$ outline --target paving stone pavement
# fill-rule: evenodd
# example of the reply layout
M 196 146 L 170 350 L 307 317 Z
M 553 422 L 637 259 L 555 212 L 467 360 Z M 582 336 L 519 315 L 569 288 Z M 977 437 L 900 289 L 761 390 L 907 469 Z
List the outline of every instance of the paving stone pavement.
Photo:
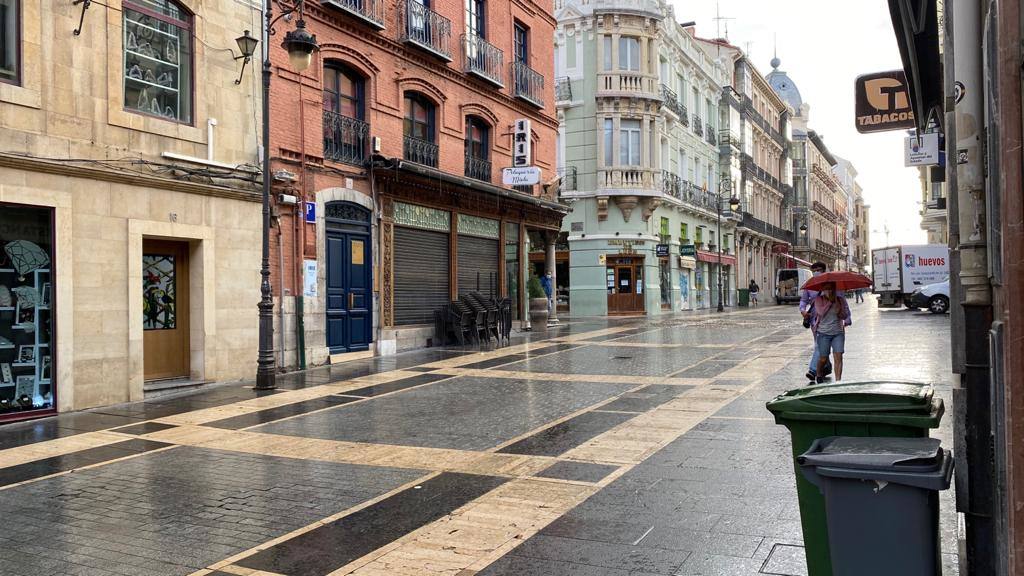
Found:
M 657 318 L 569 321 L 555 330 L 516 338 L 508 349 L 430 350 L 327 367 L 281 377 L 282 391 L 261 397 L 239 385 L 0 428 L 0 575 L 84 574 L 100 576 L 246 574 L 255 566 L 281 574 L 438 575 L 461 576 L 597 575 L 622 576 L 806 575 L 788 432 L 775 424 L 763 404 L 785 390 L 802 384 L 812 343 L 791 306 L 716 314 L 704 313 Z M 848 334 L 845 379 L 909 379 L 933 382 L 951 414 L 948 317 L 904 311 L 879 311 L 869 303 L 853 305 L 854 325 Z M 944 576 L 956 574 L 953 490 L 941 494 Z M 173 420 L 172 416 L 214 408 L 224 413 L 201 427 Z M 934 434 L 951 448 L 951 417 Z M 484 369 L 472 376 L 445 374 L 446 366 Z M 572 454 L 616 454 L 631 454 L 624 458 L 576 457 Z M 668 376 L 693 379 L 664 385 L 650 383 Z M 453 474 L 472 464 L 473 474 Z

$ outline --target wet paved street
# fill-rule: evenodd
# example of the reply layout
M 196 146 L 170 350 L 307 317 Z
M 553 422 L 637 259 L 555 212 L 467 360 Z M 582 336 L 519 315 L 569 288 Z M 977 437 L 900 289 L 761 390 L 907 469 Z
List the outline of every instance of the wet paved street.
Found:
M 792 306 L 684 315 L 669 318 L 576 321 L 496 350 L 431 350 L 340 365 L 283 377 L 279 391 L 258 394 L 241 385 L 0 427 L 0 576 L 209 574 L 569 576 L 806 574 L 788 431 L 774 423 L 763 404 L 784 390 L 803 384 L 811 341 Z M 845 380 L 912 379 L 933 382 L 947 404 L 947 416 L 936 435 L 950 448 L 949 318 L 899 310 L 880 312 L 870 303 L 853 305 L 854 325 L 848 333 Z M 944 574 L 955 574 L 955 519 L 951 490 L 942 494 Z

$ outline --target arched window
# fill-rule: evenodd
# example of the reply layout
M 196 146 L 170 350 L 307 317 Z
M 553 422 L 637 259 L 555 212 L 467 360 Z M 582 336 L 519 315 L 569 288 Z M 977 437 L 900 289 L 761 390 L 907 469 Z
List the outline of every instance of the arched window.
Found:
M 404 99 L 405 110 L 403 131 L 404 135 L 404 159 L 430 166 L 436 167 L 438 163 L 438 147 L 436 143 L 435 128 L 436 107 L 431 101 L 421 94 L 414 92 L 406 92 Z
M 465 175 L 469 177 L 484 181 L 491 181 L 491 163 L 489 159 L 490 127 L 483 119 L 477 116 L 467 116 L 465 122 L 466 126 L 465 139 Z
M 191 123 L 193 103 L 192 59 L 193 17 L 185 8 L 172 0 L 125 0 L 123 4 L 124 44 L 124 105 L 126 109 L 183 123 Z
M 364 121 L 365 107 L 365 82 L 362 76 L 347 66 L 336 62 L 328 62 L 324 69 L 323 96 L 324 156 L 328 160 L 362 166 L 366 160 L 369 129 L 368 124 Z

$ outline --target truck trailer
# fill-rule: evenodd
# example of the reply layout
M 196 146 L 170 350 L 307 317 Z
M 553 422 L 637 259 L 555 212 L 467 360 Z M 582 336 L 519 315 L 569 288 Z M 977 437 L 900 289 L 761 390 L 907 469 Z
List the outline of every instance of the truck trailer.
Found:
M 893 307 L 904 305 L 909 308 L 915 307 L 911 296 L 916 288 L 946 280 L 949 274 L 948 246 L 940 244 L 927 245 L 902 245 L 872 250 L 872 267 L 873 293 L 878 295 L 878 307 Z

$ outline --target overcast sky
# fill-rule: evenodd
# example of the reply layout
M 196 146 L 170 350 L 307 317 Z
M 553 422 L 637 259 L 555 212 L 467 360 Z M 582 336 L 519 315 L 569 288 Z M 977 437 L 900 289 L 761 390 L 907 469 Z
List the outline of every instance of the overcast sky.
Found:
M 763 75 L 772 71 L 770 64 L 776 44 L 782 70 L 788 73 L 811 108 L 809 127 L 821 134 L 830 151 L 852 162 L 859 173 L 858 180 L 864 190 L 865 201 L 870 205 L 872 247 L 883 247 L 886 242 L 885 225 L 889 227 L 889 243 L 924 243 L 927 235 L 920 228 L 920 187 L 917 170 L 903 166 L 903 132 L 888 132 L 869 135 L 857 133 L 854 123 L 854 81 L 857 75 L 902 68 L 886 2 L 882 0 L 847 1 L 839 0 L 719 0 L 718 5 L 721 16 L 735 18 L 727 21 L 729 41 L 745 50 Z M 712 0 L 669 0 L 674 5 L 677 21 L 696 21 L 698 37 L 718 36 L 719 24 L 715 23 L 716 2 Z M 722 20 L 721 29 L 724 36 L 726 23 Z

